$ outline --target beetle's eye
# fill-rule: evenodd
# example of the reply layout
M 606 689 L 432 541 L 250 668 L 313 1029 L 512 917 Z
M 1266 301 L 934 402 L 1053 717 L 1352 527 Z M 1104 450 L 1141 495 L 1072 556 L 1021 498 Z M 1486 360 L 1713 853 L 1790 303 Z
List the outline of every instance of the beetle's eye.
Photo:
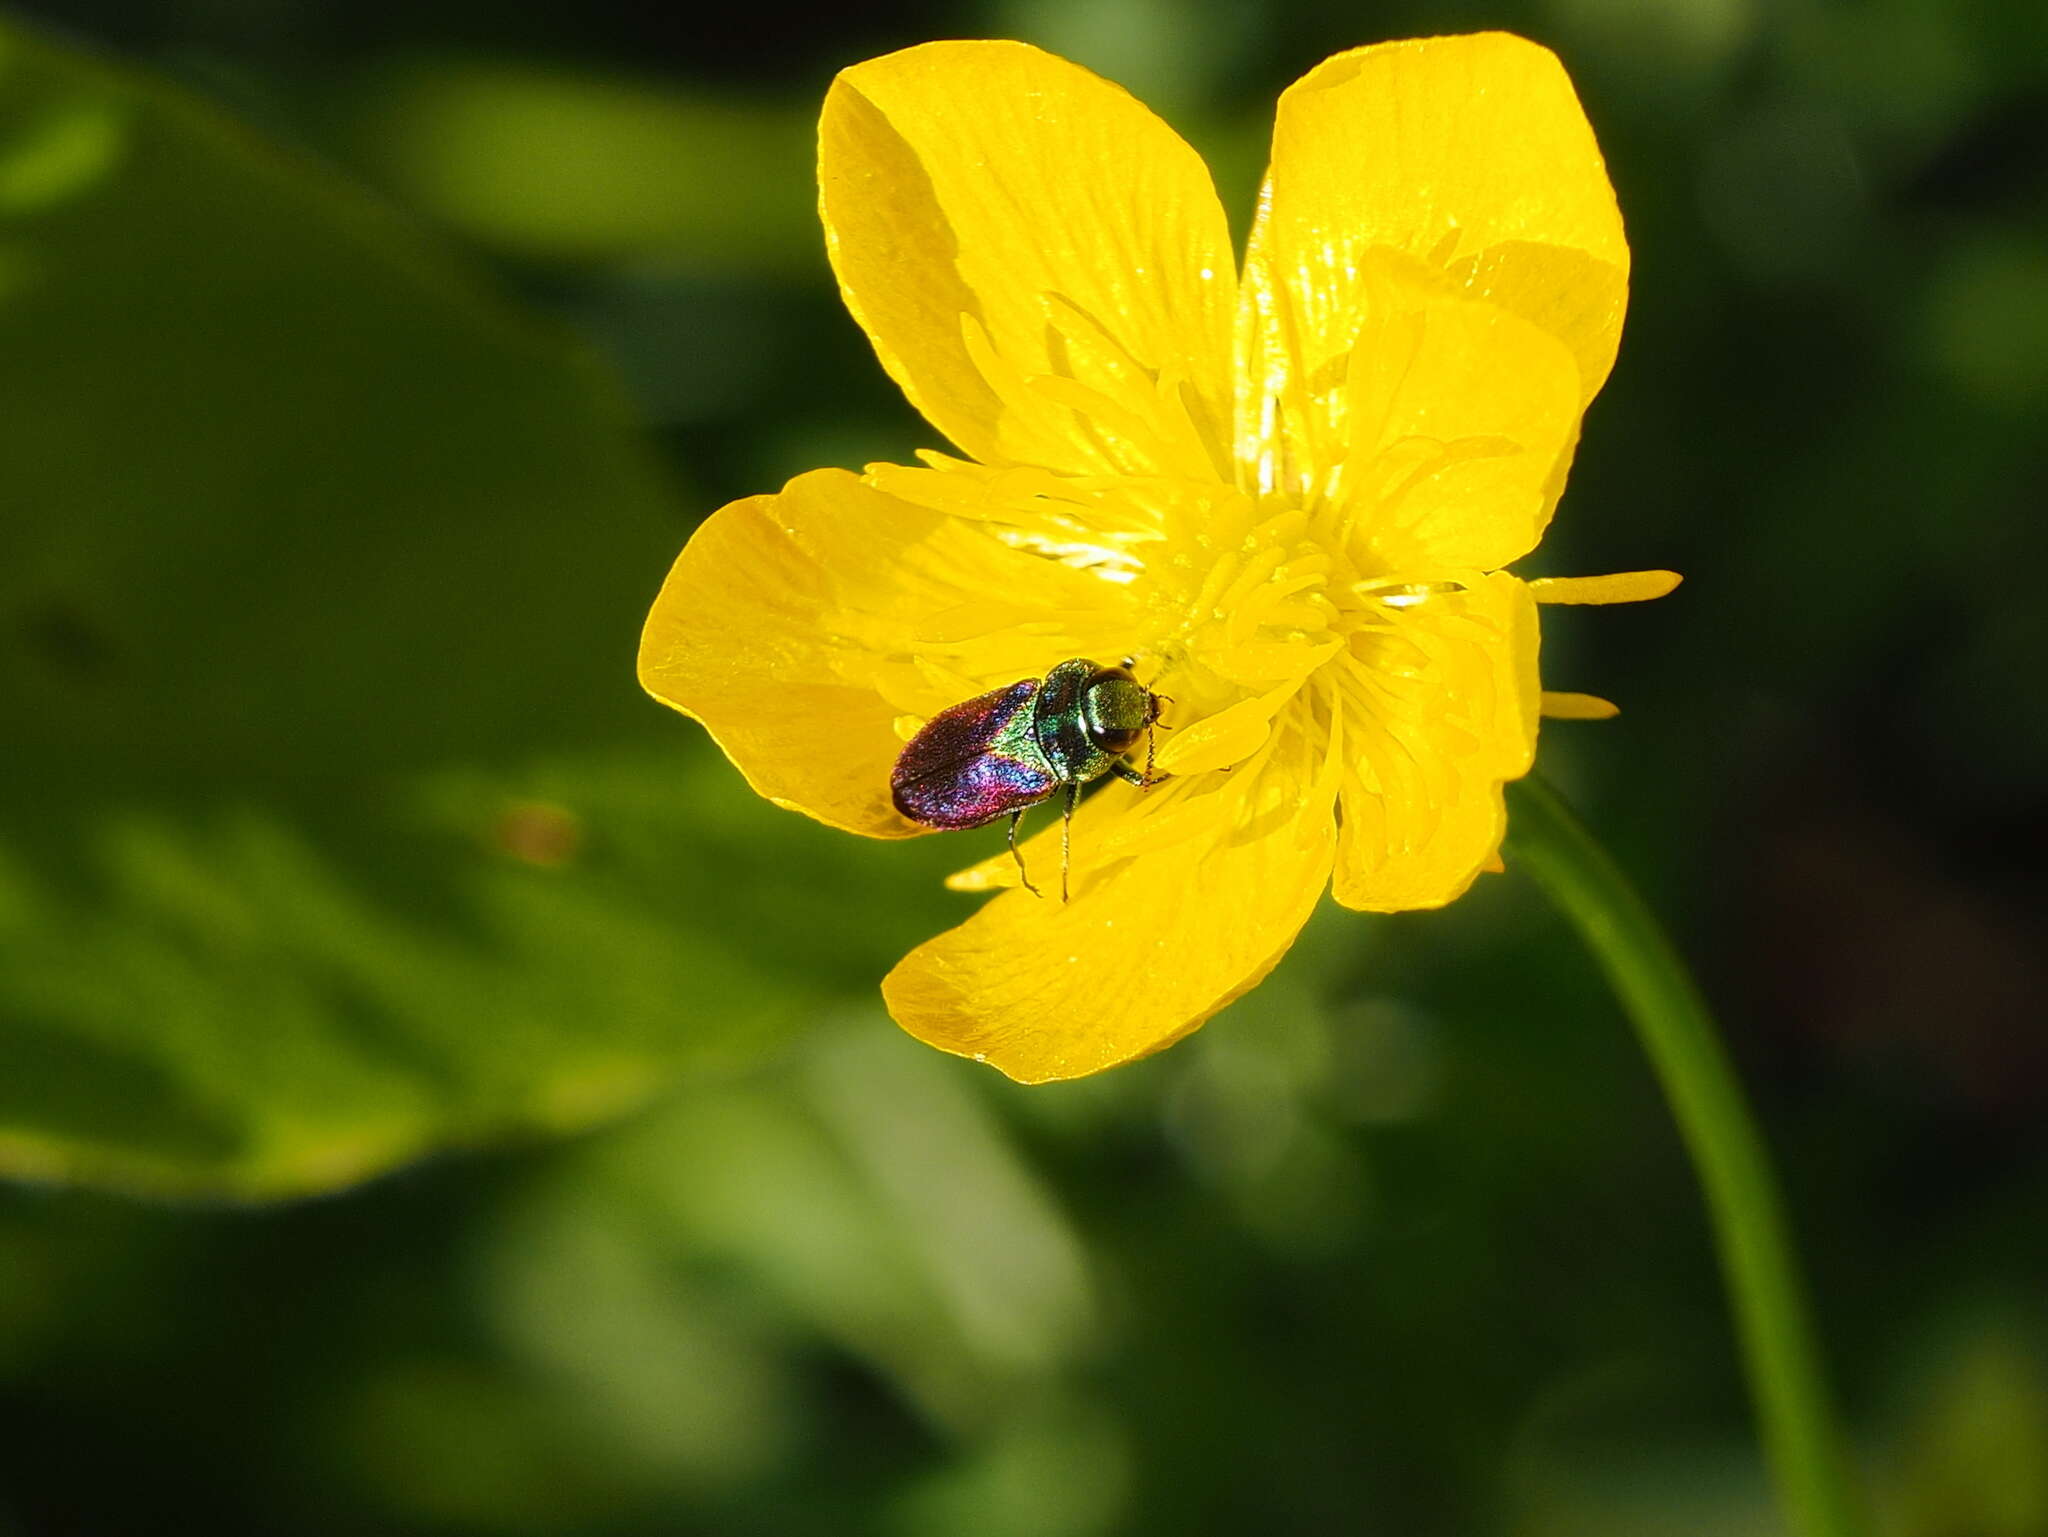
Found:
M 1097 679 L 1090 687 L 1084 699 L 1083 715 L 1090 740 L 1103 752 L 1121 754 L 1131 749 L 1140 739 L 1154 716 L 1151 694 L 1126 674 L 1110 673 Z

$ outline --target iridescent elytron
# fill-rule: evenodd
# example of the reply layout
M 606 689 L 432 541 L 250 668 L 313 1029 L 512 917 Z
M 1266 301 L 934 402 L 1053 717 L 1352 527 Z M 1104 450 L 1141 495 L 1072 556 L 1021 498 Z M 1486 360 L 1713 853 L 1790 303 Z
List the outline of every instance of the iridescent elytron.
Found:
M 1009 815 L 1009 844 L 1026 888 L 1036 894 L 1017 848 L 1017 828 L 1023 812 L 1065 787 L 1062 839 L 1062 900 L 1067 895 L 1068 830 L 1081 786 L 1111 772 L 1141 788 L 1152 783 L 1151 732 L 1164 699 L 1139 683 L 1127 665 L 1105 667 L 1080 657 L 1059 663 L 1044 678 L 1023 680 L 952 706 L 930 719 L 901 752 L 891 776 L 895 808 L 909 819 L 940 830 L 970 829 Z M 1147 765 L 1142 774 L 1123 760 L 1143 735 L 1147 742 Z

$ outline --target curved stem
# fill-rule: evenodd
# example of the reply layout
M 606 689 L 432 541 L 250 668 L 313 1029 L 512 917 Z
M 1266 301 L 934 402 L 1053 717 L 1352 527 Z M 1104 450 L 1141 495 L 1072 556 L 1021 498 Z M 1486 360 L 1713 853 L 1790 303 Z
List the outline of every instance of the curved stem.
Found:
M 1553 791 L 1533 777 L 1508 786 L 1510 808 L 1506 858 L 1532 875 L 1578 930 L 1621 999 L 1661 1082 L 1703 1187 L 1767 1457 L 1792 1529 L 1802 1537 L 1853 1537 L 1868 1528 L 1851 1483 L 1793 1254 L 1789 1229 L 1766 1149 L 1705 1003 L 1681 958 L 1625 875 Z

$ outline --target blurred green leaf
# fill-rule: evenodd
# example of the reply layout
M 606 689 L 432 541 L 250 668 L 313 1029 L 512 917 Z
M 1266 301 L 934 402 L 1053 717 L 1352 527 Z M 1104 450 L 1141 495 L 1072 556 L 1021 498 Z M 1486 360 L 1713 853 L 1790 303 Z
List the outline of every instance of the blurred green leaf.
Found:
M 750 1061 L 843 977 L 874 975 L 905 939 L 882 913 L 842 922 L 793 961 L 777 940 L 837 899 L 794 871 L 832 871 L 842 839 L 754 803 L 691 730 L 644 699 L 632 679 L 638 620 L 685 530 L 612 382 L 557 331 L 521 314 L 373 200 L 316 167 L 271 149 L 196 100 L 0 23 L 0 527 L 0 717 L 8 722 L 0 834 L 0 1171 L 156 1190 L 263 1196 L 333 1187 L 442 1145 L 579 1125 L 644 1100 L 686 1070 Z
M 561 1384 L 566 1412 L 547 1427 L 544 1446 L 579 1445 L 597 1466 L 613 1519 L 668 1494 L 742 1489 L 778 1465 L 837 1456 L 859 1465 L 887 1426 L 852 1431 L 801 1407 L 805 1361 L 832 1350 L 860 1363 L 921 1426 L 952 1444 L 984 1446 L 992 1466 L 943 1501 L 992 1500 L 1023 1511 L 985 1529 L 1052 1536 L 1103 1529 L 1119 1495 L 1120 1461 L 1093 1424 L 1077 1429 L 1058 1385 L 1096 1343 L 1101 1310 L 1076 1231 L 957 1065 L 910 1040 L 872 1009 L 852 1010 L 806 1037 L 777 1071 L 696 1087 L 657 1111 L 559 1152 L 538 1176 L 513 1186 L 481 1238 L 469 1270 L 493 1334 L 526 1379 Z M 1045 1499 L 1031 1475 L 1057 1475 L 1065 1494 Z M 1075 1517 L 1031 1523 L 1035 1506 Z M 961 1529 L 917 1518 L 904 1531 Z
M 479 242 L 529 259 L 564 262 L 641 261 L 694 272 L 761 274 L 765 268 L 807 272 L 821 266 L 812 177 L 816 108 L 704 93 L 574 67 L 443 53 L 420 53 L 391 58 L 358 76 L 340 102 L 350 146 L 368 170 L 415 205 Z
M 1999 1297 L 1966 1298 L 1916 1342 L 1905 1380 L 1904 1413 L 1882 1466 L 1889 1530 L 1905 1537 L 1943 1537 L 1956 1532 L 1986 1537 L 2030 1537 L 2048 1530 L 2048 1464 L 2041 1452 L 2048 1444 L 2048 1356 L 2036 1307 Z

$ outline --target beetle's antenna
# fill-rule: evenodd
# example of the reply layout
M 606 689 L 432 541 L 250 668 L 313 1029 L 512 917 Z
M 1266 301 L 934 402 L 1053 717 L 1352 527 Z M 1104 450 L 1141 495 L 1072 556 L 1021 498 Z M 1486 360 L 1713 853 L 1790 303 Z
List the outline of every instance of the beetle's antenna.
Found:
M 1155 693 L 1151 697 L 1151 717 L 1147 724 L 1147 758 L 1144 776 L 1144 787 L 1149 788 L 1155 781 L 1155 754 L 1157 729 L 1161 729 L 1160 718 L 1165 704 L 1173 702 L 1171 696 Z
M 1042 898 L 1043 894 L 1031 882 L 1017 842 L 1017 830 L 1025 809 L 1021 808 L 1010 815 L 1008 831 L 1008 840 L 1010 852 L 1017 865 L 1023 887 L 1034 895 Z
M 1071 823 L 1079 791 L 1079 782 L 1071 782 L 1067 787 L 1062 826 L 1062 903 L 1069 901 L 1070 836 Z

